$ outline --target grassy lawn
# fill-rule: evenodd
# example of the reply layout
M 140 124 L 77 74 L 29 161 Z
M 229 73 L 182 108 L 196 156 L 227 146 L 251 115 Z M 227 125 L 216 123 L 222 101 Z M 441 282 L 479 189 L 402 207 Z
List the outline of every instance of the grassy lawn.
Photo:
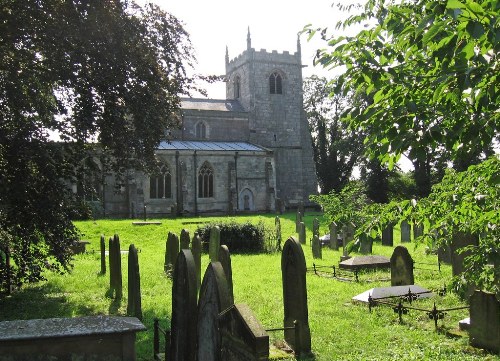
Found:
M 127 258 L 122 254 L 124 298 L 119 304 L 106 296 L 109 286 L 109 274 L 100 275 L 99 239 L 102 233 L 107 239 L 117 232 L 120 236 L 122 250 L 133 243 L 140 251 L 139 255 L 144 323 L 149 331 L 138 334 L 137 347 L 139 360 L 152 360 L 153 319 L 158 316 L 163 326 L 168 324 L 171 313 L 171 280 L 164 275 L 163 268 L 166 236 L 169 231 L 179 234 L 182 228 L 188 229 L 192 235 L 198 226 L 192 222 L 207 222 L 215 218 L 161 219 L 162 225 L 133 226 L 131 220 L 104 220 L 77 222 L 83 238 L 92 243 L 86 247 L 90 252 L 75 257 L 73 270 L 68 274 L 47 274 L 47 281 L 27 286 L 13 295 L 0 300 L 0 320 L 78 316 L 102 314 L 126 315 Z M 350 298 L 371 288 L 388 286 L 391 282 L 344 282 L 307 273 L 309 319 L 315 360 L 500 360 L 499 356 L 492 355 L 468 346 L 468 336 L 458 332 L 458 321 L 468 316 L 468 310 L 450 311 L 439 323 L 439 331 L 435 330 L 434 323 L 424 312 L 412 311 L 403 316 L 403 323 L 399 324 L 398 317 L 391 308 L 382 306 L 375 308 L 370 314 L 366 305 L 353 304 Z M 258 317 L 265 328 L 282 327 L 283 317 L 280 253 L 251 255 L 232 255 L 233 278 L 235 302 L 248 304 Z M 415 269 L 415 283 L 426 288 L 438 289 L 451 282 L 451 270 L 449 266 L 444 266 L 440 273 Z M 465 304 L 449 291 L 444 297 L 437 296 L 430 300 L 417 301 L 417 307 L 432 308 L 433 302 L 440 308 L 457 307 Z M 425 254 L 424 246 L 415 247 L 412 243 L 406 245 L 415 261 L 437 264 L 437 256 Z M 290 213 L 281 216 L 283 239 L 295 234 L 295 215 Z M 319 265 L 338 265 L 341 252 L 323 248 L 323 260 L 315 261 Z M 263 222 L 274 230 L 274 215 L 223 218 L 240 221 Z M 390 256 L 393 248 L 374 244 L 374 254 Z M 313 266 L 312 252 L 309 243 L 304 248 L 307 266 Z M 313 214 L 306 214 L 307 238 L 311 238 Z M 208 264 L 208 254 L 202 255 L 202 274 Z M 282 338 L 281 331 L 270 334 L 272 341 Z M 321 235 L 328 231 L 326 222 L 321 222 Z M 399 229 L 395 228 L 395 245 L 399 244 Z

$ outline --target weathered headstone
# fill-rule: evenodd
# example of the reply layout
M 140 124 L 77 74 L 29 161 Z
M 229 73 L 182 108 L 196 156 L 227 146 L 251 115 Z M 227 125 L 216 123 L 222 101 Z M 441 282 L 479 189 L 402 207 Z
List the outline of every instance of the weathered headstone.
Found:
M 196 280 L 197 290 L 201 289 L 200 288 L 201 282 L 201 254 L 202 252 L 201 239 L 197 233 L 195 233 L 191 243 L 191 249 L 195 264 L 196 276 Z
M 237 360 L 260 361 L 268 360 L 269 356 L 269 336 L 251 309 L 245 304 L 235 304 L 225 311 L 219 317 L 219 324 L 221 336 L 221 361 L 233 361 Z
M 313 258 L 318 259 L 322 259 L 322 250 L 320 242 L 318 235 L 314 235 L 312 241 L 312 250 Z
M 349 239 L 348 233 L 347 226 L 343 225 L 341 231 L 342 237 L 342 241 L 343 253 L 341 257 L 341 261 L 343 261 L 349 258 L 347 246 Z
M 299 240 L 300 244 L 306 244 L 306 228 L 304 222 L 300 222 L 299 227 Z
M 297 233 L 300 232 L 300 224 L 303 220 L 303 216 L 299 209 L 297 209 L 296 218 L 296 231 Z
M 217 226 L 213 226 L 210 231 L 209 250 L 209 257 L 211 262 L 217 262 L 219 261 L 220 239 L 220 228 Z
M 438 257 L 438 261 L 441 263 L 451 264 L 452 260 L 452 258 L 451 247 L 447 244 L 441 244 L 438 249 L 437 251 Z
M 113 238 L 110 238 L 109 243 L 109 256 L 110 282 L 110 288 L 111 294 L 114 294 L 114 298 L 118 300 L 122 299 L 122 274 L 121 261 L 120 244 L 119 237 L 116 233 Z
M 281 231 L 281 226 L 280 219 L 277 215 L 275 218 L 275 223 L 276 241 L 276 249 L 279 251 L 281 251 L 282 236 Z
M 137 250 L 133 244 L 129 245 L 128 262 L 128 296 L 127 311 L 127 315 L 136 317 L 142 321 L 141 289 L 140 291 L 140 275 L 138 258 L 138 254 Z
M 300 201 L 298 207 L 298 211 L 300 212 L 302 216 L 306 214 L 305 213 L 304 202 L 302 201 Z M 302 217 L 301 220 L 302 222 Z
M 389 224 L 383 229 L 382 234 L 382 245 L 388 246 L 392 246 L 394 245 L 393 238 L 394 240 L 393 233 L 393 225 L 391 224 Z
M 394 250 L 390 260 L 391 268 L 391 286 L 414 285 L 413 260 L 406 247 L 402 246 L 397 246 Z
M 291 236 L 285 243 L 282 254 L 281 263 L 283 291 L 284 313 L 284 327 L 293 327 L 296 320 L 298 323 L 298 340 L 293 329 L 288 329 L 284 332 L 286 342 L 295 350 L 296 354 L 308 354 L 311 350 L 311 337 L 308 319 L 308 312 L 306 278 L 306 266 L 304 254 L 300 243 Z
M 228 289 L 229 291 L 231 304 L 234 303 L 233 285 L 232 276 L 232 270 L 230 254 L 228 247 L 226 245 L 222 245 L 220 246 L 219 255 L 219 261 L 221 264 L 223 268 L 226 278 L 228 285 Z
M 495 353 L 500 354 L 500 302 L 494 294 L 477 290 L 470 296 L 470 318 L 469 339 L 472 346 L 486 349 Z
M 103 235 L 101 235 L 100 240 L 100 253 L 101 269 L 100 273 L 103 274 L 107 273 L 106 272 L 106 263 L 105 244 L 105 236 Z
M 312 233 L 313 231 L 313 236 L 316 235 L 319 237 L 319 220 L 316 218 L 314 218 L 313 221 L 313 228 Z
M 370 254 L 372 253 L 373 243 L 373 239 L 369 235 L 365 233 L 361 233 L 359 236 L 359 240 L 360 244 L 359 248 L 359 252 L 363 254 Z
M 114 241 L 112 237 L 109 238 L 108 247 L 108 252 L 109 272 L 109 280 L 111 297 L 113 295 L 115 287 L 114 282 L 115 282 L 115 278 L 114 274 L 115 272 L 114 259 L 114 250 L 113 252 Z
M 409 223 L 405 220 L 403 220 L 400 225 L 401 243 L 410 242 L 411 227 Z
M 172 294 L 172 311 L 171 332 L 170 355 L 169 360 L 177 360 L 196 361 L 197 324 L 198 322 L 197 307 L 197 291 L 195 262 L 191 251 L 184 249 L 179 252 L 176 262 L 173 275 Z
M 169 232 L 167 237 L 165 257 L 164 270 L 167 274 L 168 273 L 172 272 L 175 267 L 175 263 L 179 252 L 179 240 L 177 235 L 171 232 Z
M 230 297 L 227 281 L 225 277 L 224 271 L 220 262 L 211 262 L 208 266 L 204 275 L 200 291 L 198 306 L 197 349 L 197 361 L 217 361 L 221 359 L 221 337 L 218 322 L 219 314 L 231 306 Z
M 424 230 L 424 226 L 422 223 L 418 223 L 414 222 L 413 225 L 413 238 L 414 240 L 418 237 L 423 235 Z
M 478 240 L 477 236 L 457 231 L 453 233 L 453 235 L 450 246 L 452 271 L 453 276 L 457 276 L 464 271 L 464 258 L 471 254 L 468 252 L 464 252 L 458 253 L 458 250 L 464 247 L 471 245 L 478 245 Z
M 190 239 L 189 231 L 187 229 L 183 229 L 181 230 L 180 239 L 180 249 L 189 249 Z
M 337 241 L 338 236 L 337 229 L 337 225 L 336 223 L 332 221 L 329 226 L 330 236 L 330 240 L 329 245 L 331 249 L 338 250 L 338 239 Z

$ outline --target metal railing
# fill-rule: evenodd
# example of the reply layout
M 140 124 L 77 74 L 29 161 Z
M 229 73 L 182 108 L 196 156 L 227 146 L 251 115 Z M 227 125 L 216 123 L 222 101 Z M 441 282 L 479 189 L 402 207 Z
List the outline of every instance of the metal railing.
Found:
M 361 282 L 360 275 L 367 272 L 361 272 L 365 270 L 355 269 L 344 269 L 338 268 L 334 265 L 330 266 L 320 266 L 313 263 L 313 267 L 306 268 L 307 272 L 312 272 L 317 276 L 334 278 L 341 281 L 353 282 L 351 281 Z M 372 279 L 363 279 L 362 281 L 370 282 L 381 281 L 386 281 L 391 279 L 384 276 L 384 278 Z
M 300 355 L 301 351 L 300 336 L 300 331 L 299 327 L 300 327 L 298 320 L 294 320 L 293 324 L 294 326 L 275 328 L 266 329 L 265 331 L 268 332 L 273 332 L 289 330 L 294 330 L 294 334 L 295 344 L 293 348 L 295 355 Z
M 155 317 L 154 322 L 154 329 L 153 350 L 153 354 L 154 360 L 161 360 L 160 353 L 160 332 L 164 337 L 164 352 L 165 356 L 164 360 L 167 361 L 168 359 L 168 355 L 170 347 L 170 330 L 162 329 L 159 325 L 159 319 Z

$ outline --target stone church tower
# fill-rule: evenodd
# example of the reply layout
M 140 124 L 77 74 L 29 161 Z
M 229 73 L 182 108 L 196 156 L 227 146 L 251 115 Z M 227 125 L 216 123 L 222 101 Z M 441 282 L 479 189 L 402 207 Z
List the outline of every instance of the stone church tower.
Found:
M 297 206 L 301 201 L 305 204 L 309 203 L 308 196 L 317 193 L 317 185 L 311 138 L 303 105 L 301 48 L 299 39 L 297 39 L 297 51 L 291 55 L 287 50 L 280 54 L 276 51 L 268 52 L 263 49 L 257 52 L 251 45 L 250 31 L 247 33 L 247 50 L 231 61 L 226 49 L 226 99 L 237 100 L 249 115 L 249 142 L 263 146 L 273 151 L 275 157 L 276 175 L 276 197 L 289 206 Z

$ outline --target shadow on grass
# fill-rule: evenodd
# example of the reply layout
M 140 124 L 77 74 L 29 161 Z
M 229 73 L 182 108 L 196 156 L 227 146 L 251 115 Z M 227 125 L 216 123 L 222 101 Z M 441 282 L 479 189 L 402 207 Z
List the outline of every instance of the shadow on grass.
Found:
M 68 297 L 64 290 L 48 282 L 40 284 L 30 285 L 15 292 L 11 295 L 0 298 L 0 320 L 35 319 L 70 317 L 76 314 L 91 314 L 95 312 L 92 308 L 84 304 L 76 304 L 69 302 Z

